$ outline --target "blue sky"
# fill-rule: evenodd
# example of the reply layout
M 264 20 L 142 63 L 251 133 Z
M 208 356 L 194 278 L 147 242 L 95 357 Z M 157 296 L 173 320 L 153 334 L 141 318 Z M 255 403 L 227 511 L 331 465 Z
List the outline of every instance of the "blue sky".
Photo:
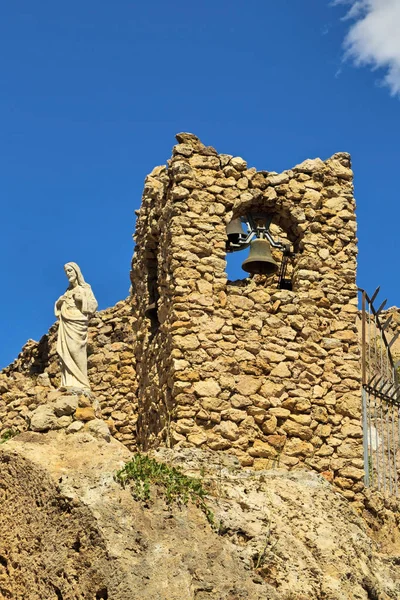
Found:
M 243 156 L 251 167 L 280 171 L 311 157 L 326 158 L 339 150 L 352 153 L 358 211 L 360 249 L 358 283 L 370 291 L 380 284 L 389 305 L 400 304 L 397 262 L 400 205 L 398 179 L 400 112 L 400 14 L 398 0 L 367 0 L 333 3 L 323 0 L 265 2 L 261 0 L 154 1 L 150 2 L 87 0 L 65 2 L 20 0 L 0 3 L 0 187 L 1 209 L 0 262 L 2 277 L 0 304 L 0 368 L 12 361 L 28 338 L 39 339 L 53 322 L 53 302 L 67 287 L 62 264 L 76 260 L 94 290 L 102 309 L 129 295 L 129 264 L 133 250 L 134 210 L 139 207 L 144 177 L 156 165 L 167 162 L 178 131 L 191 131 L 221 152 Z

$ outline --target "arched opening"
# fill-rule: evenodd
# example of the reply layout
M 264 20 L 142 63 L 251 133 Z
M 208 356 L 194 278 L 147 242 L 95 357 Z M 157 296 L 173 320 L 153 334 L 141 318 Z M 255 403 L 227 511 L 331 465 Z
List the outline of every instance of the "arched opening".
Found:
M 149 319 L 150 331 L 153 335 L 157 331 L 159 326 L 158 307 L 159 294 L 158 289 L 158 266 L 157 255 L 151 258 L 148 258 L 146 262 L 147 266 L 147 289 L 148 301 L 145 313 L 146 317 Z
M 288 227 L 288 220 L 283 218 L 279 213 L 267 212 L 251 206 L 247 211 L 239 216 L 234 216 L 227 226 L 227 252 L 226 256 L 228 281 L 244 281 L 248 278 L 259 282 L 268 287 L 276 287 L 282 289 L 292 290 L 292 278 L 295 254 L 298 240 L 294 238 L 293 232 Z
M 244 249 L 245 250 L 234 252 L 227 252 L 226 257 L 226 271 L 228 279 L 230 282 L 238 280 L 242 280 L 248 277 L 247 273 L 243 271 L 241 264 L 248 254 L 248 250 Z
M 159 294 L 158 282 L 159 274 L 158 256 L 159 246 L 158 240 L 151 236 L 148 240 L 147 243 L 144 255 L 144 270 L 143 277 L 145 285 L 145 316 L 148 321 L 149 332 L 152 337 L 157 332 L 160 323 L 158 314 Z

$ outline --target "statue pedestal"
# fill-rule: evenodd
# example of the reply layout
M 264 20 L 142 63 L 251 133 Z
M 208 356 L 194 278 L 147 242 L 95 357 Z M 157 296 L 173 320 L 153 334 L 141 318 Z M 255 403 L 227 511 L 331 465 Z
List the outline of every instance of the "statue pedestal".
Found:
M 39 406 L 33 411 L 29 417 L 29 425 L 28 429 L 37 432 L 46 432 L 52 430 L 64 430 L 68 433 L 75 433 L 81 431 L 86 431 L 97 437 L 110 441 L 111 437 L 110 431 L 106 422 L 102 420 L 100 404 L 96 397 L 90 391 L 77 388 L 60 388 L 56 391 L 50 392 L 47 403 Z

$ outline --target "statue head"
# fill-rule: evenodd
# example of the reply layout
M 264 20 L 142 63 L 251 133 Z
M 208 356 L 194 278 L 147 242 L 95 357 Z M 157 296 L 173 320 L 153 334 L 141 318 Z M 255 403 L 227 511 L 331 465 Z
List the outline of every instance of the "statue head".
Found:
M 66 274 L 69 281 L 69 288 L 76 286 L 74 285 L 78 285 L 85 286 L 85 281 L 79 267 L 75 262 L 69 262 L 64 265 L 64 269 Z

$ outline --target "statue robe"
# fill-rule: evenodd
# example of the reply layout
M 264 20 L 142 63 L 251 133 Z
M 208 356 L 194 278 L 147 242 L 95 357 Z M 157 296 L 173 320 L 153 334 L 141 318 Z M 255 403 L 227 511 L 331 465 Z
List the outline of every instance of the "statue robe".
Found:
M 55 314 L 59 319 L 59 327 L 57 343 L 57 352 L 61 361 L 61 387 L 75 387 L 79 388 L 90 389 L 90 386 L 87 375 L 87 338 L 89 317 L 97 310 L 97 302 L 89 285 L 85 284 L 84 286 L 79 285 L 72 289 L 68 289 L 62 297 L 63 301 L 60 308 L 55 307 Z M 79 309 L 72 293 L 79 290 L 82 294 L 82 305 Z

